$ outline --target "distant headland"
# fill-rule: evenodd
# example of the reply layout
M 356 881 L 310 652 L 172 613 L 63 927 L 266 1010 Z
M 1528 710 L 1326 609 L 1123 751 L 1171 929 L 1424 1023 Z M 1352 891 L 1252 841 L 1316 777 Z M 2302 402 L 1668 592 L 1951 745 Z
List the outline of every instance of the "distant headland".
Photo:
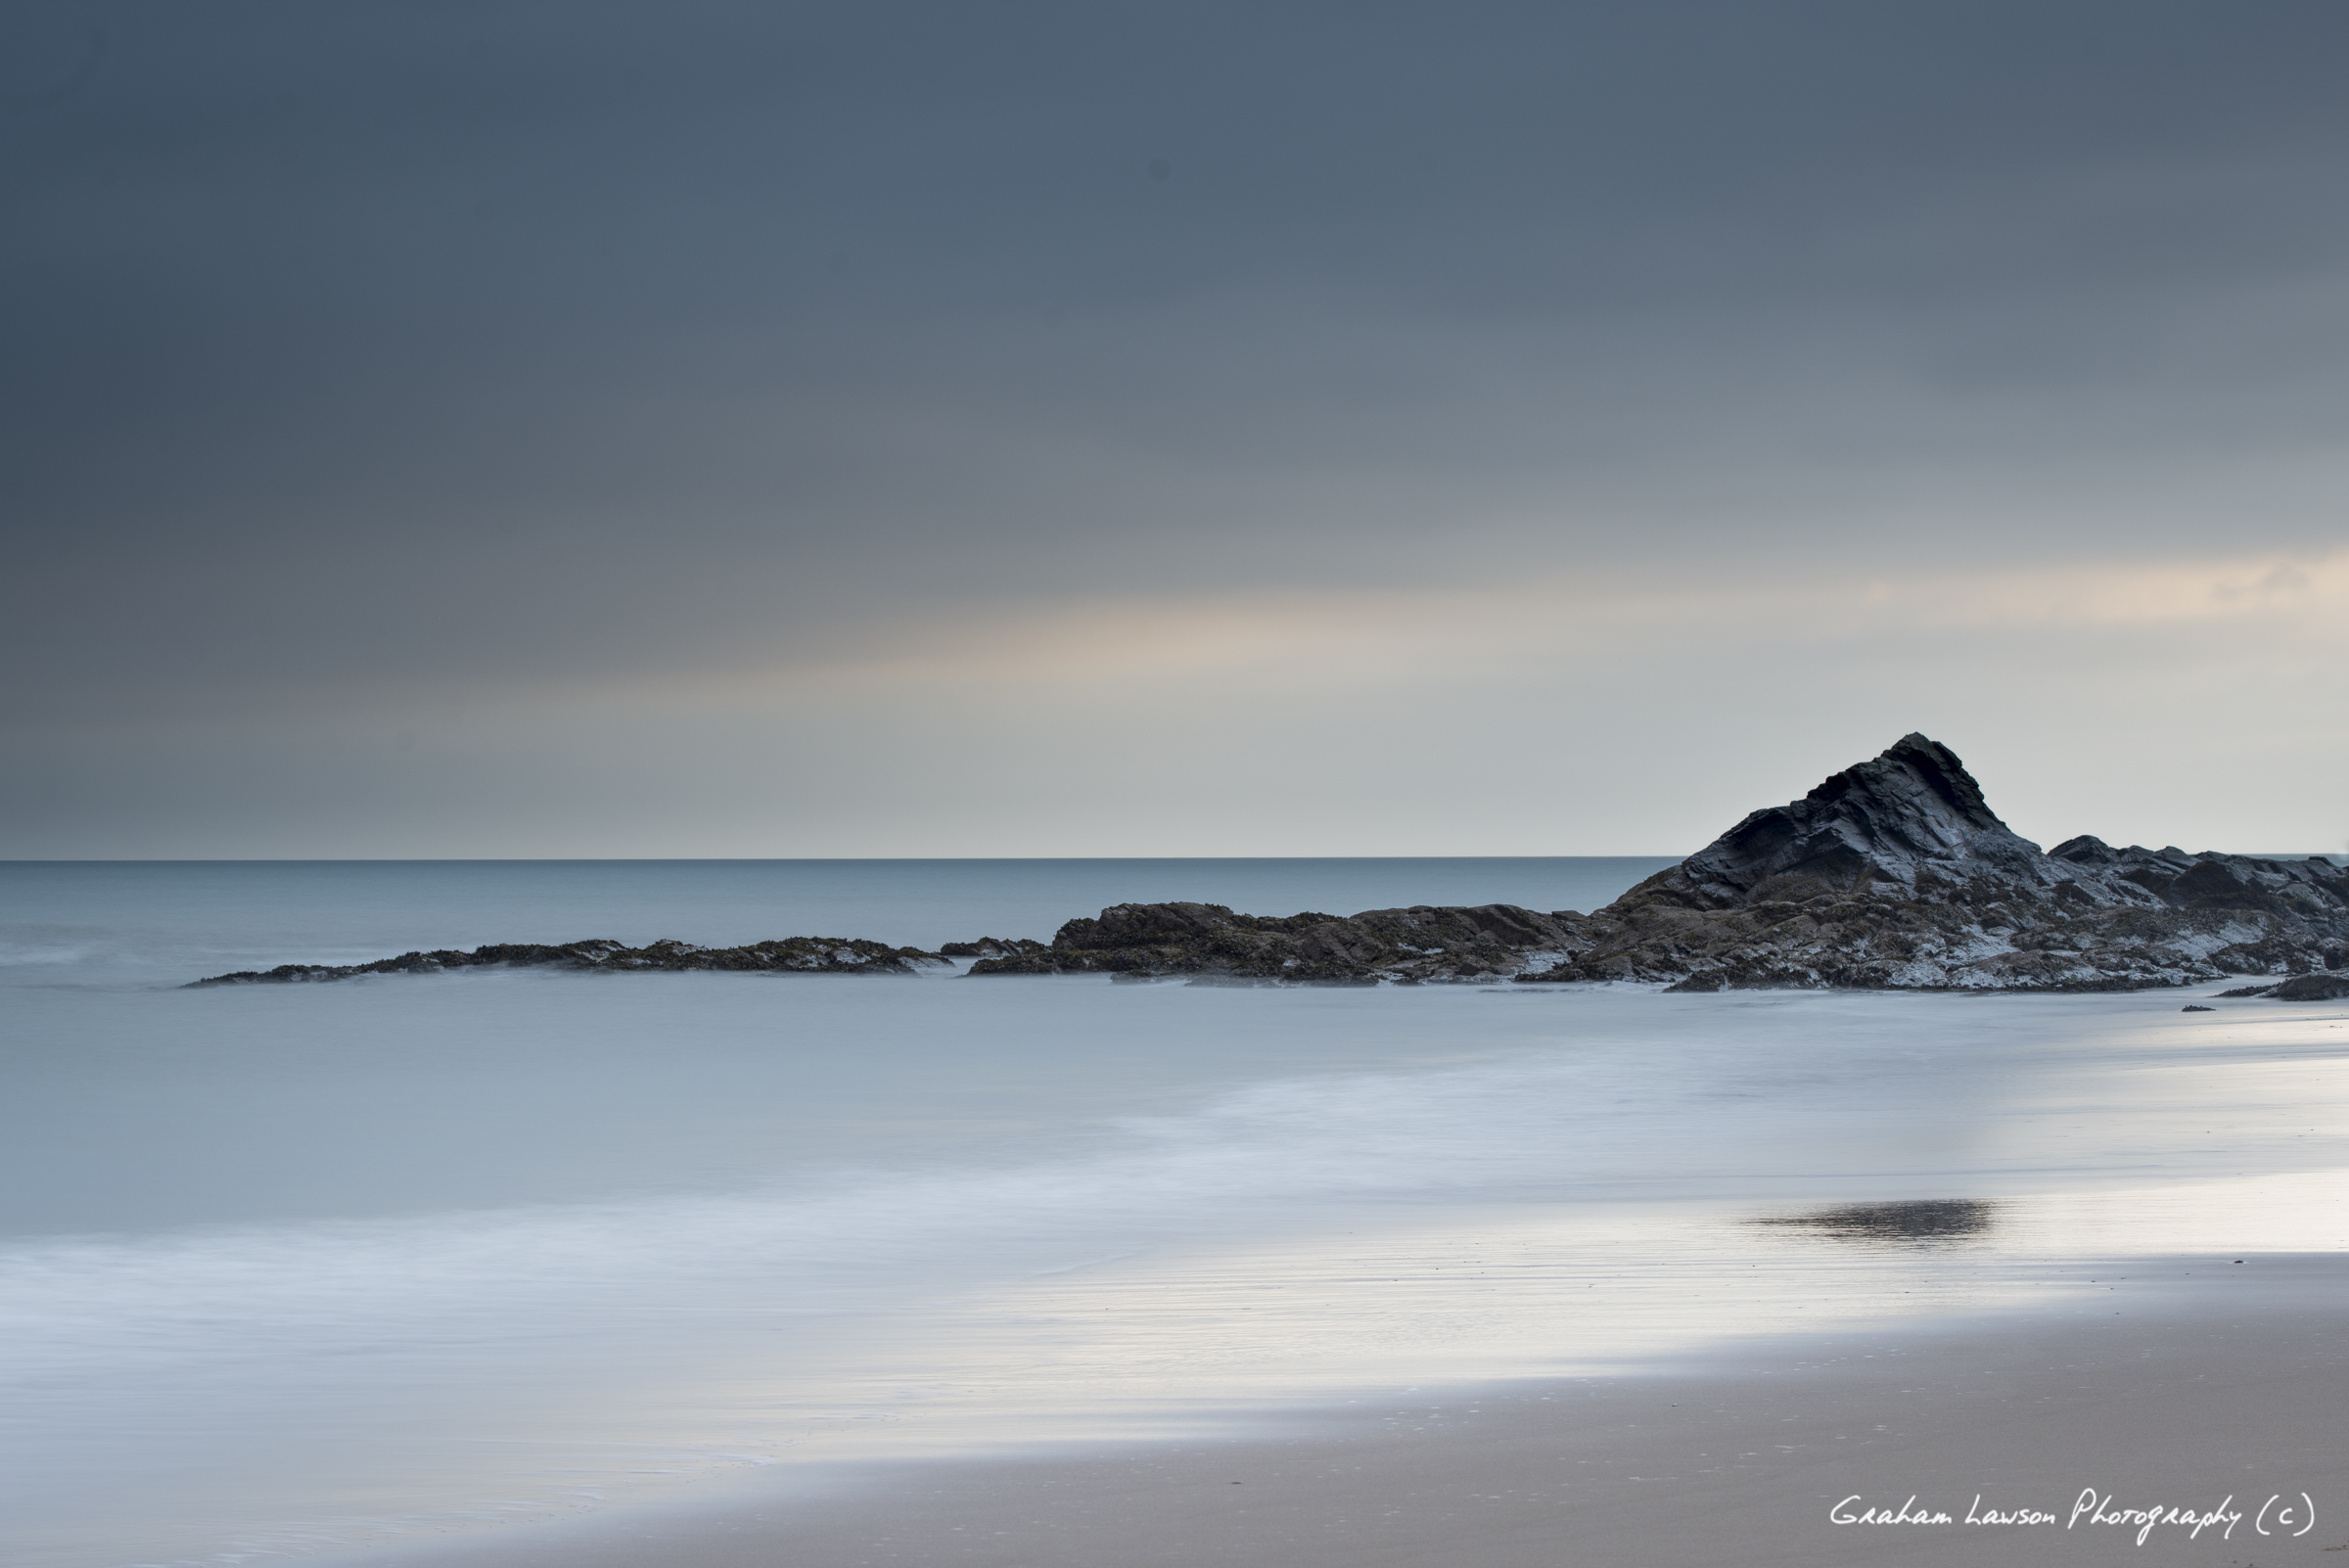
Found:
M 1064 924 L 1050 943 L 990 937 L 925 950 L 854 939 L 798 937 L 719 949 L 667 940 L 636 948 L 609 940 L 416 952 L 353 966 L 292 965 L 204 978 L 195 987 L 318 981 L 497 966 L 603 971 L 718 971 L 900 975 L 942 971 L 970 958 L 969 976 L 1100 973 L 1128 983 L 1178 978 L 1205 985 L 1653 982 L 1681 992 L 1782 988 L 2096 992 L 2191 985 L 2244 976 L 2277 978 L 2231 993 L 2315 1000 L 2349 996 L 2349 870 L 2321 857 L 2298 860 L 2112 846 L 2082 836 L 2047 852 L 2012 832 L 1990 808 L 1977 782 L 1949 748 L 1912 732 L 1874 759 L 1833 774 L 1799 801 L 1754 811 L 1698 853 L 1589 914 L 1496 904 L 1256 917 L 1205 902 L 1120 904 Z

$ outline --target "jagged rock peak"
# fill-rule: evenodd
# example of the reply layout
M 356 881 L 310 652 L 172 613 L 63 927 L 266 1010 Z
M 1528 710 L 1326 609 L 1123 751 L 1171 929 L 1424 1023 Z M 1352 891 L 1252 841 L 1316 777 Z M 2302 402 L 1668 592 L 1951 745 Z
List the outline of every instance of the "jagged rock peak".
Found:
M 1872 791 L 1905 791 L 1911 778 L 1921 783 L 1929 794 L 1975 830 L 2005 829 L 2005 825 L 1990 808 L 1979 785 L 1953 750 L 1913 730 L 1873 760 L 1834 774 L 1807 794 L 1806 801 L 1830 804 Z
M 1989 807 L 1977 782 L 1950 748 L 1912 731 L 1872 760 L 1832 774 L 1800 800 L 1753 812 L 1680 867 L 1683 897 L 1698 907 L 1731 907 L 1755 902 L 1862 892 L 1876 884 L 1886 893 L 1917 891 L 1920 876 L 1961 881 L 1988 873 L 2018 880 L 2041 882 L 2039 848 L 2011 831 Z

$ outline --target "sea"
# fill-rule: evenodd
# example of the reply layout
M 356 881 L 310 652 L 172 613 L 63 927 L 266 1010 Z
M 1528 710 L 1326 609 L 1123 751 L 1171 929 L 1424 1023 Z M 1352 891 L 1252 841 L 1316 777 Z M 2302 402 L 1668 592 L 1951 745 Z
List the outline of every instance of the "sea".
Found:
M 984 936 L 1038 938 L 1113 902 L 1192 899 L 1268 914 L 1504 900 L 1545 910 L 1597 907 L 1671 859 L 1667 858 L 15 863 L 0 869 L 0 1559 L 23 1568 L 312 1563 L 801 1486 L 898 1459 L 1198 1436 L 1370 1396 L 1531 1377 L 1640 1375 L 1745 1342 L 1968 1314 L 2099 1311 L 2120 1280 L 2349 1248 L 2349 1009 L 2155 992 L 2096 997 L 1763 992 L 1677 995 L 1637 985 L 1270 989 L 1045 977 L 463 973 L 187 990 L 202 975 L 489 943 L 859 937 L 926 947 Z

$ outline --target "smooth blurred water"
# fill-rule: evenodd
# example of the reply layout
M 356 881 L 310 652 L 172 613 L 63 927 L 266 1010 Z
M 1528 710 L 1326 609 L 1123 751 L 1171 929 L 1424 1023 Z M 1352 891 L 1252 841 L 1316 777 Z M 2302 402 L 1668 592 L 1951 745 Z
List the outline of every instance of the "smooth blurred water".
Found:
M 1283 861 L 0 867 L 0 1471 L 8 1562 L 66 1568 L 301 1555 L 600 1504 L 777 1462 L 1117 1431 L 1367 1383 L 1615 1365 L 1740 1332 L 2020 1302 L 2081 1286 L 2079 1259 L 2214 1247 L 2339 1247 L 2349 1009 L 2263 1003 L 2181 1016 L 2178 994 L 2047 998 L 1760 993 L 1671 997 L 1634 987 L 1272 991 L 1035 979 L 481 973 L 189 992 L 175 987 L 209 970 L 508 939 L 869 935 L 899 942 L 1034 933 L 1116 899 L 1190 896 L 1271 912 L 1426 901 L 1598 904 L 1658 862 Z M 1953 1197 L 1993 1204 L 1983 1234 L 1885 1249 L 1748 1222 L 1808 1205 Z

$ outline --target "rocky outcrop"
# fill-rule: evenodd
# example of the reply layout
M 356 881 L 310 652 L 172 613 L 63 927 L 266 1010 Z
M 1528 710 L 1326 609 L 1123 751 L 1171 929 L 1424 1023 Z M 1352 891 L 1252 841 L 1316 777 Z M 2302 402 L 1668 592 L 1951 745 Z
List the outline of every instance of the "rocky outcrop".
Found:
M 977 961 L 971 975 L 1104 973 L 1125 981 L 1183 977 L 1206 983 L 1359 985 L 1498 980 L 1545 965 L 1582 946 L 1580 914 L 1543 914 L 1505 903 L 1466 907 L 1426 906 L 1374 910 L 1343 918 L 1313 911 L 1285 917 L 1245 915 L 1218 904 L 1172 902 L 1119 905 L 1062 925 L 1048 948 Z
M 2318 1001 L 2349 999 L 2349 974 L 2331 973 L 2306 973 L 2271 985 L 2240 988 L 2220 992 L 2221 997 L 2237 998 L 2264 997 L 2288 1001 Z
M 1979 786 L 1950 749 L 1912 733 L 1873 760 L 1833 775 L 1800 801 L 1754 812 L 1683 863 L 1652 877 L 1578 926 L 1583 945 L 1557 964 L 1521 980 L 1666 982 L 1687 991 L 1758 987 L 2106 991 L 2200 983 L 2242 974 L 2303 974 L 2349 967 L 2349 872 L 2326 859 L 2293 860 L 2113 847 L 2084 836 L 2047 853 L 2011 831 L 1990 808 Z
M 191 987 L 335 981 L 370 975 L 504 967 L 529 967 L 612 972 L 658 971 L 717 971 L 861 974 L 912 974 L 948 967 L 944 955 L 857 939 L 790 938 L 732 947 L 710 948 L 666 939 L 635 949 L 614 940 L 590 940 L 556 945 L 489 944 L 473 950 L 413 951 L 392 958 L 352 966 L 282 965 L 267 971 L 244 971 L 192 981 Z
M 1838 988 L 2094 992 L 2193 984 L 2245 975 L 2283 978 L 2228 993 L 2288 1000 L 2349 997 L 2349 871 L 2322 857 L 2294 860 L 2114 847 L 2086 836 L 2045 852 L 2004 825 L 1956 754 L 1914 733 L 1872 760 L 1831 776 L 1799 801 L 1754 812 L 1703 850 L 1590 915 L 1492 904 L 1258 917 L 1200 902 L 1124 903 L 1063 925 L 1050 943 L 987 937 L 930 952 L 851 939 L 796 938 L 717 949 L 665 940 L 637 949 L 610 941 L 421 952 L 355 966 L 296 965 L 211 977 L 194 985 L 300 982 L 495 966 L 607 971 L 682 970 L 915 974 L 970 958 L 969 975 L 1103 974 L 1128 981 L 1182 977 L 1197 983 L 1354 985 L 1498 981 L 1666 983 L 1671 989 Z

